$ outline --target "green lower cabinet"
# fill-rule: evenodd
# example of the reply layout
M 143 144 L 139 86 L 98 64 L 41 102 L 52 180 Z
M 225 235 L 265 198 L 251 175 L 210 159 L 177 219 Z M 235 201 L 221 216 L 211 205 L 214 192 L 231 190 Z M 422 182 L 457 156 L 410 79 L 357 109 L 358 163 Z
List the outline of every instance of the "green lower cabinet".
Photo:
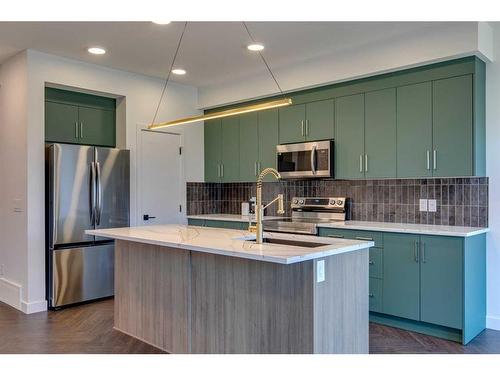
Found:
M 372 247 L 374 248 L 370 248 L 369 255 L 369 274 L 370 278 L 374 277 L 375 278 L 379 278 L 379 279 L 383 278 L 383 250 L 384 249 Z
M 382 312 L 383 290 L 382 280 L 377 278 L 369 277 L 369 310 L 373 312 Z
M 420 309 L 419 305 L 420 295 L 420 288 L 419 284 L 420 272 L 418 253 L 418 246 L 419 236 L 393 233 L 384 233 L 383 280 L 383 313 L 409 319 L 420 320 Z
M 454 328 L 461 329 L 463 324 L 462 308 L 463 304 L 463 239 L 457 238 L 438 236 L 421 236 L 421 252 L 420 256 L 421 266 L 420 284 L 421 292 L 420 308 L 421 312 L 420 320 L 426 322 Z
M 205 226 L 205 220 L 203 219 L 188 219 L 188 225 L 195 226 Z
M 188 225 L 193 226 L 200 226 L 216 228 L 233 229 L 240 230 L 244 230 L 248 228 L 248 222 L 232 221 L 220 220 L 198 219 L 188 219 Z

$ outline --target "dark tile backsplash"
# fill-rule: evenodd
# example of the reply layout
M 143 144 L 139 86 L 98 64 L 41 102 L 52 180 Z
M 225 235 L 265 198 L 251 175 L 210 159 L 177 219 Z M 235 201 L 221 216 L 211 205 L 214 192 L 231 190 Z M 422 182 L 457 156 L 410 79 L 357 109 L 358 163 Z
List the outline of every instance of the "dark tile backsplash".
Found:
M 351 220 L 405 223 L 436 224 L 460 226 L 488 227 L 488 178 L 483 177 L 479 178 L 468 178 L 399 179 L 369 180 L 288 180 L 264 183 L 263 190 L 263 201 L 267 202 L 282 192 L 285 197 L 286 216 L 290 216 L 290 200 L 295 196 L 323 197 L 330 196 L 345 196 L 351 198 Z M 219 213 L 240 214 L 242 201 L 247 201 L 256 193 L 256 183 L 187 183 L 187 215 Z M 437 212 L 419 212 L 419 202 L 420 198 L 437 199 Z M 276 208 L 274 204 L 266 215 L 275 215 Z

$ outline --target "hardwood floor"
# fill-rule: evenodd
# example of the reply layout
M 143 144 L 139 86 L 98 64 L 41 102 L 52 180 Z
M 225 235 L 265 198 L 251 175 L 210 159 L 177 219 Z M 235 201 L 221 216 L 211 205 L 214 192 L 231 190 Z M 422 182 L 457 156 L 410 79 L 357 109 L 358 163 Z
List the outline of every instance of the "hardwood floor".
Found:
M 0 354 L 17 353 L 107 353 L 111 354 L 130 353 L 162 353 L 162 351 L 113 329 L 113 299 L 101 301 L 52 312 L 45 312 L 28 315 L 24 314 L 0 302 Z M 468 345 L 464 346 L 457 343 L 429 336 L 371 323 L 370 328 L 370 353 L 500 353 L 500 331 L 486 330 Z

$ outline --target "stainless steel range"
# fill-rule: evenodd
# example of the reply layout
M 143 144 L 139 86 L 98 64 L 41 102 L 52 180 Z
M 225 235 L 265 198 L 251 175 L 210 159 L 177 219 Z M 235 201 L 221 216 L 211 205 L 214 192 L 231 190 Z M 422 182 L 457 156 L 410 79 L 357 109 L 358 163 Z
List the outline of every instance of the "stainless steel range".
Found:
M 292 214 L 291 218 L 264 221 L 263 230 L 267 231 L 307 234 L 318 234 L 317 224 L 322 223 L 336 221 L 344 221 L 349 219 L 349 199 L 344 197 L 309 198 L 302 197 L 294 197 L 291 204 Z

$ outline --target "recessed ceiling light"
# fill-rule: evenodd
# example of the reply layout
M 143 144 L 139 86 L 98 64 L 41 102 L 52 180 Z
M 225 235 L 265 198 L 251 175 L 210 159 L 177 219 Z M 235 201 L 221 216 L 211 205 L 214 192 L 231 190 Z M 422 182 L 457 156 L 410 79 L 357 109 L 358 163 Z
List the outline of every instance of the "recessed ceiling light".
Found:
M 187 72 L 183 69 L 173 69 L 172 72 L 173 74 L 180 75 L 185 75 L 186 73 Z
M 89 49 L 88 47 L 88 52 L 92 54 L 101 55 L 106 53 L 106 50 L 104 48 L 98 47 L 90 47 Z
M 251 51 L 262 51 L 264 49 L 264 45 L 259 43 L 255 43 L 247 46 L 247 49 Z
M 163 21 L 160 20 L 156 21 L 151 21 L 154 23 L 160 25 L 167 25 L 171 23 L 171 21 Z

